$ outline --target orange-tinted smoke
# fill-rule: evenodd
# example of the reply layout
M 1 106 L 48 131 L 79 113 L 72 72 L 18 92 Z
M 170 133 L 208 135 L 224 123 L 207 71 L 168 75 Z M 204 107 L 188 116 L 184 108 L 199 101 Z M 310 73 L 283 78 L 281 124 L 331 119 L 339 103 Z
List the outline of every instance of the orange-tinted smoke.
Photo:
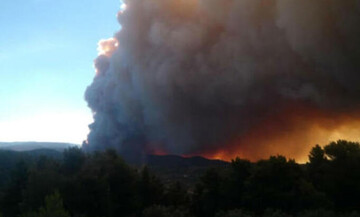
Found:
M 98 46 L 97 51 L 98 49 L 98 55 L 104 55 L 109 57 L 112 56 L 112 55 L 117 48 L 118 46 L 118 42 L 116 38 L 110 38 L 108 39 L 103 39 L 98 42 Z
M 110 62 L 109 58 L 111 57 L 118 47 L 118 42 L 116 38 L 110 38 L 108 39 L 103 39 L 98 42 L 98 46 L 97 49 L 98 53 L 98 57 L 94 60 L 94 66 L 96 74 L 96 76 L 98 76 L 106 72 L 109 66 L 109 62 Z
M 272 155 L 283 155 L 287 157 L 303 163 L 307 161 L 309 152 L 313 146 L 317 144 L 324 145 L 336 140 L 343 139 L 353 141 L 360 141 L 360 110 L 357 112 L 331 112 L 324 110 L 315 108 L 302 104 L 297 103 L 283 107 L 277 115 L 265 118 L 261 123 L 249 129 L 247 133 L 234 139 L 228 144 L 224 144 L 223 149 L 205 151 L 197 154 L 205 157 L 225 160 L 229 161 L 237 157 L 248 159 L 254 161 L 267 158 Z
M 128 2 L 127 10 L 122 9 L 117 18 L 123 28 L 112 39 L 99 41 L 99 56 L 95 61 L 97 76 L 87 90 L 86 99 L 95 116 L 89 137 L 89 150 L 99 150 L 109 147 L 115 147 L 125 156 L 129 155 L 129 147 L 146 147 L 137 153 L 202 155 L 206 157 L 229 160 L 237 156 L 252 160 L 256 160 L 279 154 L 304 162 L 311 147 L 317 144 L 324 145 L 336 139 L 360 140 L 360 89 L 358 84 L 360 80 L 358 58 L 360 31 L 356 28 L 360 23 L 357 0 L 345 1 L 251 0 L 202 1 L 194 0 L 140 0 Z M 139 145 L 126 141 L 137 141 L 138 137 L 144 144 Z M 118 48 L 118 55 L 113 55 Z

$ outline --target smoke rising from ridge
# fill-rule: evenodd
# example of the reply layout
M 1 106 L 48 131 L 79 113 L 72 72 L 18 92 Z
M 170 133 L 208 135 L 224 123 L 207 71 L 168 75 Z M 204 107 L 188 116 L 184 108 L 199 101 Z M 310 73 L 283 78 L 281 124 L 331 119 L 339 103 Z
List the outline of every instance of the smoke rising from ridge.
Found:
M 85 149 L 91 151 L 113 147 L 128 158 L 148 153 L 160 152 L 187 155 L 197 154 L 226 159 L 238 155 L 252 159 L 256 159 L 279 153 L 298 158 L 308 151 L 309 145 L 325 141 L 337 133 L 350 139 L 360 139 L 353 132 L 350 137 L 345 129 L 360 129 L 360 3 L 356 0 L 343 1 L 331 0 L 164 0 L 129 0 L 117 16 L 122 29 L 112 39 L 100 42 L 99 57 L 95 60 L 96 74 L 93 82 L 86 91 L 85 97 L 94 114 L 94 119 Z

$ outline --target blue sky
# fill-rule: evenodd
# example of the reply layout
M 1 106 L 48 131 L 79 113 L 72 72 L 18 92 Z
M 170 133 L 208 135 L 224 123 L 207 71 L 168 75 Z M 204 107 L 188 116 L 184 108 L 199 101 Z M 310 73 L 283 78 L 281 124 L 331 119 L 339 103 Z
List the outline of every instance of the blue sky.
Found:
M 0 141 L 50 141 L 80 143 L 85 139 L 88 131 L 87 125 L 92 121 L 91 113 L 84 100 L 84 91 L 91 82 L 94 75 L 93 60 L 97 55 L 97 42 L 102 39 L 111 37 L 120 27 L 116 20 L 116 14 L 121 4 L 119 0 L 89 0 L 85 1 L 63 0 L 0 0 L 0 137 Z

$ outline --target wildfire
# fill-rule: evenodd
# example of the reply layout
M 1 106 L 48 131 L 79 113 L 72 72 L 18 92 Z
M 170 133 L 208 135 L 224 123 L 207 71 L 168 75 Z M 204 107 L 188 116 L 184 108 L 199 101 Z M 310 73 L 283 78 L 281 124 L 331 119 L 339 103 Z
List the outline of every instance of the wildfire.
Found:
M 252 128 L 242 136 L 232 140 L 230 145 L 226 144 L 226 149 L 222 149 L 201 153 L 202 156 L 214 159 L 220 159 L 229 161 L 237 157 L 248 159 L 254 161 L 266 158 L 272 155 L 282 155 L 294 159 L 299 162 L 303 163 L 308 160 L 308 153 L 315 144 L 324 145 L 336 140 L 343 139 L 351 141 L 360 141 L 360 119 L 359 112 L 337 114 L 303 106 L 292 106 L 285 109 L 277 115 L 268 118 Z
M 311 148 L 316 144 L 325 145 L 334 140 L 341 139 L 360 141 L 360 89 L 358 84 L 360 80 L 358 55 L 360 34 L 354 30 L 360 22 L 360 18 L 354 6 L 355 0 L 350 3 L 338 2 L 282 0 L 258 1 L 243 0 L 235 1 L 161 0 L 125 1 L 117 17 L 122 29 L 112 38 L 100 41 L 98 47 L 99 55 L 94 62 L 97 74 L 85 94 L 85 98 L 94 114 L 94 120 L 89 137 L 88 150 L 98 150 L 113 147 L 124 156 L 139 156 L 143 154 L 174 154 L 188 156 L 200 155 L 205 157 L 227 160 L 238 157 L 254 161 L 279 154 L 304 163 Z

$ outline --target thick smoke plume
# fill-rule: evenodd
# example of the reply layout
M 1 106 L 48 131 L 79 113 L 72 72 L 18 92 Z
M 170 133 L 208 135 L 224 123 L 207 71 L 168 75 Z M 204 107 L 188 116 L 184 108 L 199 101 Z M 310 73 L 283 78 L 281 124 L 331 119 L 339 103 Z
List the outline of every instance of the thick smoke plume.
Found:
M 340 138 L 360 140 L 360 0 L 337 0 L 130 0 L 125 2 L 126 7 L 117 16 L 122 29 L 111 40 L 100 42 L 100 56 L 94 61 L 97 72 L 93 82 L 86 91 L 86 99 L 95 116 L 85 149 L 90 151 L 114 147 L 128 159 L 148 153 L 167 153 L 187 155 L 200 155 L 228 159 L 237 155 L 251 159 L 266 157 L 271 154 L 284 154 L 300 160 L 312 145 Z

